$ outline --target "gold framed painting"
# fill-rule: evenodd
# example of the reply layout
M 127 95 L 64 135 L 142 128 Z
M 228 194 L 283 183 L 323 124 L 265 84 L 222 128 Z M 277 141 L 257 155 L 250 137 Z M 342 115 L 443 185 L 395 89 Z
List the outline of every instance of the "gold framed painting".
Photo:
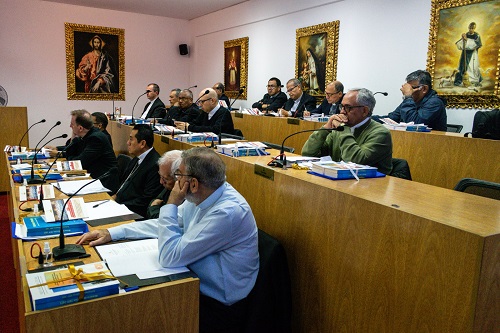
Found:
M 316 98 L 319 104 L 325 97 L 325 85 L 336 79 L 337 69 L 339 27 L 340 21 L 334 21 L 298 29 L 296 31 L 296 52 L 295 75 L 302 83 L 303 90 L 312 96 Z
M 230 98 L 237 98 L 245 100 L 247 99 L 247 90 L 248 72 L 247 73 L 248 65 L 248 52 L 249 38 L 247 37 L 231 40 L 224 42 L 224 82 L 226 95 Z M 240 93 L 241 88 L 243 90 L 241 94 Z
M 499 88 L 500 42 L 500 32 L 500 0 L 432 0 L 429 44 L 427 64 L 427 68 L 433 79 L 433 87 L 439 94 L 447 99 L 448 107 L 461 108 L 496 108 L 500 107 Z
M 124 29 L 85 25 L 69 23 L 65 23 L 66 62 L 67 78 L 67 99 L 72 100 L 125 100 L 125 68 L 124 45 Z

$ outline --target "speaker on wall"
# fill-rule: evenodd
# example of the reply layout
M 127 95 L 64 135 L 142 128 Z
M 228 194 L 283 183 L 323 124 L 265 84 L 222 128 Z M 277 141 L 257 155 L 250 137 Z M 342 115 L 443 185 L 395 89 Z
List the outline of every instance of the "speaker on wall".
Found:
M 187 44 L 179 44 L 179 49 L 180 55 L 188 55 L 188 48 Z

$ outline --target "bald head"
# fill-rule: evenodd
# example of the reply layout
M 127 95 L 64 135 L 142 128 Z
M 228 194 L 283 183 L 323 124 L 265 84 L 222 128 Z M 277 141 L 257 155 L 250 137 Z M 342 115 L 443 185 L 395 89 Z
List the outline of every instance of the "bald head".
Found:
M 214 89 L 210 88 L 206 88 L 201 91 L 199 95 L 198 105 L 204 112 L 208 113 L 215 108 L 215 107 L 218 103 L 218 97 L 217 93 Z M 206 91 L 208 91 L 208 94 L 205 94 Z

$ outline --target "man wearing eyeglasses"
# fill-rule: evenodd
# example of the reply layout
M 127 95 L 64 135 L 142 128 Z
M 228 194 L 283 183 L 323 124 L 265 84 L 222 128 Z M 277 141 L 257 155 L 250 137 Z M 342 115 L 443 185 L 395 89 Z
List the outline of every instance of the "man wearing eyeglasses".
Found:
M 264 96 L 260 101 L 256 102 L 252 105 L 252 108 L 256 108 L 262 111 L 268 112 L 271 111 L 275 112 L 284 105 L 287 100 L 287 97 L 285 93 L 281 91 L 281 86 L 282 88 L 281 82 L 278 78 L 272 77 L 268 82 L 267 89 L 268 93 L 264 95 Z
M 363 88 L 348 90 L 343 99 L 340 114 L 332 115 L 322 129 L 335 129 L 330 132 L 326 130 L 319 130 L 310 135 L 302 149 L 302 155 L 307 156 L 330 156 L 333 161 L 341 161 L 350 162 L 377 167 L 378 171 L 388 175 L 392 169 L 392 141 L 390 131 L 381 124 L 371 119 L 372 113 L 376 102 L 372 92 Z
M 188 266 L 200 279 L 200 299 L 199 332 L 240 332 L 246 320 L 247 306 L 247 296 L 253 288 L 259 272 L 258 231 L 252 211 L 245 199 L 226 180 L 226 167 L 219 155 L 209 148 L 197 147 L 183 152 L 178 170 L 175 173 L 176 181 L 166 205 L 161 208 L 159 218 L 123 225 L 106 230 L 102 229 L 94 230 L 80 237 L 77 243 L 93 246 L 121 239 L 158 238 L 159 262 L 164 267 Z
M 217 94 L 212 88 L 206 88 L 200 92 L 197 104 L 202 111 L 196 119 L 191 123 L 187 122 L 175 121 L 175 126 L 182 130 L 188 129 L 186 130 L 193 132 L 212 132 L 218 134 L 223 133 L 234 134 L 234 127 L 231 115 L 228 109 L 221 106 L 218 99 Z M 209 93 L 205 94 L 206 90 Z
M 447 126 L 446 101 L 439 97 L 436 92 L 432 88 L 432 79 L 428 71 L 418 70 L 411 73 L 406 77 L 406 81 L 400 89 L 403 95 L 403 101 L 394 111 L 385 116 L 375 116 L 374 119 L 378 121 L 378 118 L 388 117 L 397 122 L 405 122 L 403 123 L 413 122 L 416 124 L 425 124 L 433 130 L 442 131 L 447 131 Z
M 281 116 L 298 118 L 310 116 L 310 112 L 316 108 L 316 99 L 304 92 L 303 93 L 302 86 L 300 80 L 293 78 L 288 81 L 286 85 L 287 91 L 290 97 L 286 102 L 282 109 L 278 109 Z
M 230 103 L 229 99 L 225 93 L 225 88 L 223 83 L 219 82 L 215 83 L 217 84 L 214 84 L 213 88 L 217 94 L 218 99 L 225 102 L 227 108 L 229 109 L 230 105 Z
M 166 117 L 157 121 L 158 123 L 170 125 L 174 126 L 174 121 L 178 121 L 191 123 L 200 115 L 200 111 L 197 105 L 193 103 L 193 95 L 192 90 L 186 89 L 179 92 L 178 102 L 178 106 L 172 106 L 167 113 Z
M 311 110 L 311 114 L 318 114 L 331 115 L 340 113 L 340 107 L 344 95 L 343 92 L 344 88 L 343 84 L 339 81 L 333 81 L 326 86 L 325 91 L 325 98 L 319 107 L 318 107 L 312 111 Z

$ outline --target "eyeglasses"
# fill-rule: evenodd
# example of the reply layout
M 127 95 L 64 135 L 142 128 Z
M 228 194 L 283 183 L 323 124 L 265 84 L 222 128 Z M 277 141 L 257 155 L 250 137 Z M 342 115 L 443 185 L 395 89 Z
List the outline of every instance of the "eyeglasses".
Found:
M 326 97 L 330 97 L 334 95 L 334 94 L 338 94 L 339 92 L 338 90 L 337 92 L 331 93 L 325 92 Z
M 182 100 L 187 100 L 191 98 L 187 97 L 180 97 L 177 99 Z
M 210 98 L 203 100 L 199 100 L 197 103 L 198 106 L 200 106 L 205 102 L 211 99 L 212 98 Z
M 175 172 L 174 174 L 174 178 L 175 176 L 176 180 L 180 180 L 183 177 L 188 177 L 195 178 L 194 175 L 184 174 L 183 174 L 179 172 Z
M 168 182 L 170 179 L 166 177 L 162 176 L 158 171 L 158 175 L 159 175 L 161 180 L 164 182 Z
M 342 104 L 341 103 L 340 108 L 344 110 L 348 113 L 351 112 L 352 109 L 357 108 L 363 108 L 366 106 L 360 105 L 353 105 L 355 106 L 348 105 L 344 105 Z
M 289 89 L 287 89 L 287 91 L 288 93 L 294 90 L 297 86 L 297 85 Z
M 274 85 L 268 85 L 265 87 L 270 88 L 275 88 L 278 86 Z

